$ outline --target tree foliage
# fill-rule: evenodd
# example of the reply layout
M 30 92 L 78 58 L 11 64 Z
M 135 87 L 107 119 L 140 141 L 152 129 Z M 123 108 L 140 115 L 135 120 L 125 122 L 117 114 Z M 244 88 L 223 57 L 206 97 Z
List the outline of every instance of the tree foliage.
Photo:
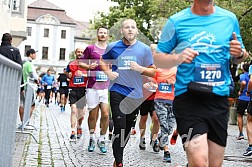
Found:
M 121 24 L 120 22 L 122 19 L 129 18 L 136 20 L 139 29 L 145 38 L 148 38 L 144 40 L 148 40 L 154 42 L 158 41 L 159 37 L 158 37 L 161 30 L 168 17 L 187 7 L 191 6 L 192 0 L 111 0 L 112 2 L 116 2 L 119 4 L 116 6 L 110 7 L 110 12 L 107 14 L 100 12 L 97 13 L 95 19 L 91 21 L 95 29 L 101 25 L 107 25 L 111 31 L 112 29 L 112 36 L 111 40 L 121 37 L 119 29 Z M 252 49 L 251 37 L 252 33 L 252 25 L 251 27 L 252 19 L 252 0 L 215 0 L 215 4 L 233 12 L 236 14 L 238 19 L 239 19 L 241 32 L 247 50 L 251 51 Z

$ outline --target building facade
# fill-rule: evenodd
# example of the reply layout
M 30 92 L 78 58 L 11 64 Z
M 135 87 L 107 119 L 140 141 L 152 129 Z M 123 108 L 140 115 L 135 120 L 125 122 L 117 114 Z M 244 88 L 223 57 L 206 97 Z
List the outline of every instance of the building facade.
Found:
M 26 0 L 0 0 L 0 18 L 1 22 L 0 27 L 0 34 L 2 38 L 2 34 L 7 33 L 13 34 L 12 35 L 13 39 L 12 41 L 12 45 L 16 47 L 18 47 L 22 41 L 26 39 L 26 32 L 27 12 L 27 7 Z
M 66 15 L 66 11 L 45 0 L 38 0 L 28 6 L 27 23 L 27 39 L 20 44 L 19 48 L 22 56 L 24 57 L 27 50 L 31 48 L 37 50 L 37 57 L 34 63 L 37 68 L 38 73 L 46 72 L 47 69 L 50 68 L 56 73 L 62 72 L 64 67 L 66 67 L 70 60 L 70 54 L 75 50 L 76 46 L 75 38 L 80 38 L 76 36 L 78 28 L 79 23 Z M 84 39 L 82 39 L 82 46 L 85 47 Z M 78 46 L 80 41 L 78 40 Z

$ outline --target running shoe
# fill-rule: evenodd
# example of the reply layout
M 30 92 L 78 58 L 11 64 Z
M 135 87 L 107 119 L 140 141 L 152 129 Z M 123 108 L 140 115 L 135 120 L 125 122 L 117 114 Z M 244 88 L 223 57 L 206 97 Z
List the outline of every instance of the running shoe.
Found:
M 113 167 L 123 167 L 123 164 L 122 163 L 116 164 L 116 160 L 115 162 L 114 160 Z
M 171 157 L 169 151 L 165 151 L 164 154 L 163 158 L 163 162 L 166 162 L 171 163 Z
M 95 141 L 92 139 L 90 139 L 88 147 L 88 151 L 91 152 L 93 152 L 95 149 Z
M 248 147 L 246 151 L 243 155 L 244 156 L 251 156 L 252 154 L 252 147 Z
M 139 146 L 140 150 L 145 150 L 146 149 L 146 145 L 145 138 L 140 138 L 140 141 Z
M 80 139 L 82 135 L 82 128 L 77 128 L 77 139 Z
M 71 134 L 70 139 L 75 140 L 76 138 L 76 136 L 74 131 L 72 131 Z
M 103 154 L 107 153 L 107 150 L 105 146 L 105 141 L 99 141 L 98 139 L 97 144 L 97 145 L 101 152 Z
M 171 145 L 175 145 L 177 140 L 178 135 L 176 129 L 173 133 L 173 134 L 171 138 L 170 143 Z
M 133 128 L 132 127 L 131 134 L 131 135 L 135 135 L 136 134 L 136 130 Z
M 237 140 L 241 140 L 245 138 L 244 137 L 243 133 L 240 133 L 238 137 L 237 136 Z
M 116 167 L 123 167 L 123 164 L 121 163 L 116 165 L 118 166 Z
M 153 146 L 153 151 L 155 152 L 159 152 L 160 150 L 159 143 L 157 139 L 154 141 L 152 141 L 152 146 L 153 144 L 152 148 Z

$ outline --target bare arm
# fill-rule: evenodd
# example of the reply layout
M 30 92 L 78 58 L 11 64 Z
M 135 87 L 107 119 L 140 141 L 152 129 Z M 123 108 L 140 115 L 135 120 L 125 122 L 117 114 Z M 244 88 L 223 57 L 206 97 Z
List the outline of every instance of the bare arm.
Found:
M 155 76 L 156 68 L 154 65 L 152 65 L 148 67 L 144 67 L 139 65 L 135 62 L 131 62 L 130 67 L 132 70 L 139 72 L 143 75 L 151 77 L 154 77 Z
M 178 65 L 182 63 L 191 63 L 195 57 L 199 55 L 200 54 L 196 51 L 190 48 L 186 48 L 184 51 L 178 54 L 173 54 L 161 53 L 154 53 L 153 57 L 154 59 L 155 64 L 157 67 L 158 68 L 170 68 L 174 66 Z
M 250 75 L 250 79 L 248 84 L 247 95 L 248 96 L 249 96 L 252 89 L 252 75 Z
M 119 74 L 117 72 L 113 72 L 109 67 L 109 64 L 105 61 L 101 58 L 103 57 L 101 57 L 99 62 L 100 64 L 99 65 L 101 70 L 107 75 L 110 80 L 113 80 L 117 78 L 118 76 L 119 78 Z

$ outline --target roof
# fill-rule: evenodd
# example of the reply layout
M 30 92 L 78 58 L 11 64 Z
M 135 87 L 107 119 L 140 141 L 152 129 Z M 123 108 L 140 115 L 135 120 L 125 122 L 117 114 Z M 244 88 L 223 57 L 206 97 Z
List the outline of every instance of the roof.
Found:
M 88 22 L 76 21 L 74 22 L 76 22 L 76 26 L 75 37 L 83 37 L 83 31 L 88 29 L 89 27 L 89 23 Z
M 76 25 L 75 21 L 70 16 L 69 18 L 66 14 L 66 11 L 45 0 L 38 0 L 29 5 L 28 6 L 27 20 L 30 21 L 34 21 L 41 16 L 48 14 L 49 14 L 55 17 L 59 20 L 61 24 L 71 24 Z
M 29 5 L 28 6 L 28 7 L 33 8 L 43 9 L 54 10 L 60 10 L 64 11 L 64 9 L 62 9 L 59 7 L 45 0 L 38 0 L 34 2 Z

